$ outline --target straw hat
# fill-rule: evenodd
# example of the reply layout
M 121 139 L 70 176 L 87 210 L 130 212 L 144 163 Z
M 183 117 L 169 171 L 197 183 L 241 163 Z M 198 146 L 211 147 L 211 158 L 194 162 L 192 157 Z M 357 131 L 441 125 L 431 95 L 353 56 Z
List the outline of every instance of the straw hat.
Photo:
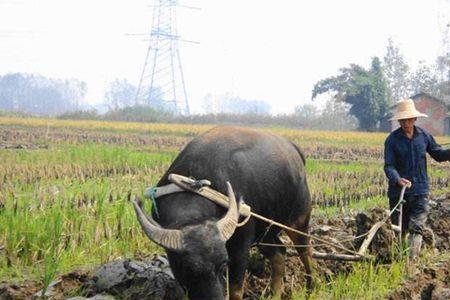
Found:
M 397 120 L 413 118 L 420 117 L 428 117 L 427 115 L 420 112 L 416 110 L 414 103 L 414 101 L 410 99 L 403 99 L 405 100 L 401 100 L 396 103 L 396 111 L 393 117 L 388 120 Z

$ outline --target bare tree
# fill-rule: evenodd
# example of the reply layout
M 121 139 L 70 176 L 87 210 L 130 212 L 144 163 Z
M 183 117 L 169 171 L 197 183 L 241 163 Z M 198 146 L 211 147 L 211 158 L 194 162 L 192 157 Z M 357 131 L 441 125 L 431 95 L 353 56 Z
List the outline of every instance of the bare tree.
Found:
M 386 55 L 384 56 L 383 63 L 383 70 L 388 86 L 390 97 L 390 103 L 395 102 L 401 99 L 407 98 L 410 93 L 410 69 L 403 56 L 400 52 L 399 47 L 395 45 L 393 40 L 389 37 Z

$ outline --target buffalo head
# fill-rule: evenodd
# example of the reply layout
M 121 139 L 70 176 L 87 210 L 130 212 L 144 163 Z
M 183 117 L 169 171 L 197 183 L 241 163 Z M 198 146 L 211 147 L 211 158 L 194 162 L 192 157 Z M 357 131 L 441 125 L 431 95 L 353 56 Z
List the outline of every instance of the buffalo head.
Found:
M 163 228 L 155 221 L 150 217 L 146 216 L 143 211 L 139 202 L 134 201 L 134 206 L 137 217 L 142 228 L 145 233 L 152 241 L 161 246 L 166 250 L 173 273 L 176 278 L 187 290 L 190 299 L 224 299 L 224 294 L 223 285 L 225 267 L 227 266 L 228 258 L 227 250 L 225 246 L 226 242 L 233 234 L 236 228 L 239 215 L 236 200 L 231 186 L 227 181 L 229 204 L 229 208 L 225 216 L 221 219 L 217 221 L 206 221 L 200 224 L 192 225 L 177 229 L 169 229 Z

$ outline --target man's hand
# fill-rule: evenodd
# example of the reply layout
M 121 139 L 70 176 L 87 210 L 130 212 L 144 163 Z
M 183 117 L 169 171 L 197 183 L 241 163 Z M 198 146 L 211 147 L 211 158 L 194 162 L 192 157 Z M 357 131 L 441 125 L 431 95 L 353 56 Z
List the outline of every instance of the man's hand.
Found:
M 402 187 L 406 185 L 407 187 L 411 187 L 412 183 L 407 179 L 403 178 L 400 178 L 397 183 L 398 183 L 398 185 L 402 186 Z

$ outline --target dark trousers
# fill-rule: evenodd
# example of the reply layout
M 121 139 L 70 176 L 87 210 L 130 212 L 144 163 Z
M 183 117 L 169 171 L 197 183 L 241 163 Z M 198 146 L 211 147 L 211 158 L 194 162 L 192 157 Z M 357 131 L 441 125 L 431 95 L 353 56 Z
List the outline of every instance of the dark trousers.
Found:
M 426 223 L 429 211 L 428 199 L 426 195 L 416 196 L 409 195 L 405 195 L 403 199 L 407 202 L 403 204 L 402 219 L 402 231 L 405 232 L 407 231 L 412 234 L 422 234 L 424 228 Z M 391 222 L 396 225 L 398 225 L 399 213 L 396 209 L 391 216 Z M 392 210 L 399 201 L 399 197 L 390 197 L 389 199 L 390 209 Z

